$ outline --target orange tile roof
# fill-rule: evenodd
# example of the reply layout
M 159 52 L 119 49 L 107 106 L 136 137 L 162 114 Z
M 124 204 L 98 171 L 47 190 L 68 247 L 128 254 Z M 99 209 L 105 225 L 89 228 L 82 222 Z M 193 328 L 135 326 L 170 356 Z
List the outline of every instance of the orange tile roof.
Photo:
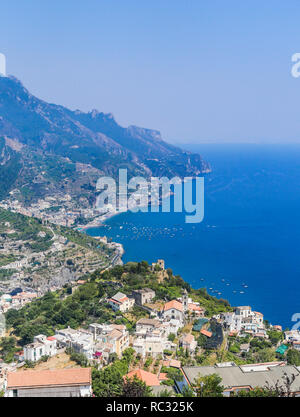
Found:
M 167 360 L 163 361 L 163 366 L 167 367 L 171 367 L 180 368 L 181 366 L 181 362 L 178 360 L 173 359 L 171 360 Z
M 52 341 L 56 340 L 57 339 L 53 336 L 49 336 L 51 337 L 47 337 L 47 340 Z
M 176 309 L 180 311 L 183 311 L 183 308 L 182 303 L 176 300 L 173 300 L 168 302 L 164 305 L 163 310 L 166 311 L 172 309 Z
M 122 303 L 112 298 L 111 298 L 107 301 L 112 302 L 116 304 L 121 305 Z
M 169 379 L 168 378 L 166 373 L 160 373 L 159 376 L 159 380 L 161 381 Z
M 173 359 L 171 360 L 170 361 L 170 367 L 180 368 L 181 366 L 181 362 L 178 360 Z
M 130 372 L 122 378 L 125 380 L 134 378 L 135 376 L 139 379 L 146 383 L 147 386 L 159 386 L 160 384 L 159 380 L 157 376 L 157 375 L 151 373 L 143 370 L 142 369 L 138 369 Z
M 200 331 L 200 333 L 208 337 L 211 337 L 212 336 L 212 332 L 208 331 L 203 329 L 203 330 Z
M 188 303 L 188 306 L 189 310 L 196 311 L 204 311 L 204 309 L 198 305 L 197 305 L 193 303 Z
M 66 386 L 91 385 L 91 368 L 75 368 L 73 369 L 50 370 L 38 371 L 31 371 L 9 372 L 7 375 L 7 389 L 18 388 L 29 388 L 47 386 Z

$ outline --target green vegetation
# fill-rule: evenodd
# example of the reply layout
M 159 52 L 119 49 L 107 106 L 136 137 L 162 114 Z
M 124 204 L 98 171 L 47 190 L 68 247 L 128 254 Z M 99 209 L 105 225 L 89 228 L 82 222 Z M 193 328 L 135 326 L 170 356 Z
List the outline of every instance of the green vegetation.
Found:
M 77 353 L 71 349 L 67 348 L 66 351 L 66 353 L 70 356 L 70 360 L 74 361 L 75 362 L 82 367 L 87 367 L 88 363 L 88 360 L 85 355 L 81 353 Z
M 110 365 L 101 370 L 93 369 L 92 374 L 92 380 L 93 392 L 96 397 L 107 397 L 122 396 L 123 391 L 124 387 L 123 382 L 123 378 L 128 372 L 130 363 L 133 359 L 133 353 L 131 347 L 123 352 L 123 357 L 121 360 L 117 359 Z
M 147 386 L 144 382 L 140 380 L 135 376 L 135 377 L 130 379 L 126 378 L 127 379 L 123 380 L 123 384 L 121 394 L 122 397 L 147 397 L 151 396 L 151 388 Z
M 288 364 L 293 365 L 300 366 L 300 352 L 298 350 L 294 349 L 289 349 L 287 353 L 287 358 Z
M 0 267 L 7 265 L 17 260 L 18 258 L 13 255 L 9 254 L 0 254 Z
M 122 288 L 122 292 L 130 294 L 132 290 L 147 287 L 153 288 L 159 298 L 168 300 L 181 295 L 182 288 L 186 288 L 194 299 L 200 302 L 204 301 L 210 311 L 223 311 L 229 308 L 221 301 L 204 293 L 196 292 L 179 276 L 171 276 L 159 284 L 156 274 L 152 272 L 147 262 L 143 261 L 139 263 L 130 263 L 107 270 L 103 273 L 95 272 L 89 276 L 91 280 L 80 286 L 71 296 L 67 287 L 57 292 L 47 293 L 41 298 L 33 301 L 19 310 L 10 309 L 6 314 L 7 326 L 13 328 L 13 334 L 19 338 L 21 346 L 31 342 L 37 333 L 45 334 L 49 336 L 54 334 L 55 329 L 68 327 L 77 328 L 81 326 L 88 326 L 90 322 L 125 324 L 129 330 L 133 329 L 136 321 L 141 317 L 147 316 L 147 312 L 139 307 L 133 309 L 132 314 L 115 312 L 105 302 L 105 298 L 111 296 Z M 83 239 L 88 245 L 91 241 L 84 234 Z M 171 355 L 174 352 L 165 352 Z
M 30 218 L 20 214 L 11 212 L 0 208 L 0 234 L 4 237 L 9 237 L 10 240 L 18 240 L 25 241 L 28 248 L 35 252 L 45 251 L 50 248 L 52 244 L 51 240 L 53 236 L 49 229 L 43 226 L 41 220 L 33 218 Z M 7 231 L 9 227 L 13 233 L 8 234 Z
M 200 376 L 195 380 L 194 387 L 197 394 L 197 397 L 220 397 L 224 396 L 222 394 L 224 390 L 224 386 L 222 384 L 221 386 L 222 380 L 222 378 L 216 374 L 210 374 L 212 375 Z
M 7 363 L 13 362 L 14 358 L 14 355 L 17 350 L 16 347 L 16 339 L 13 337 L 3 337 L 0 342 L 0 357 Z

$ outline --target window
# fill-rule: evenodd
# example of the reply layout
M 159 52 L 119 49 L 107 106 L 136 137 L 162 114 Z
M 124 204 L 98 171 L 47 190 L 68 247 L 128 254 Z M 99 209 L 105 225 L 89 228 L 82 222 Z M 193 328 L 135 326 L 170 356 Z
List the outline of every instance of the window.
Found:
M 13 397 L 18 397 L 18 390 L 14 389 L 16 390 L 13 390 Z

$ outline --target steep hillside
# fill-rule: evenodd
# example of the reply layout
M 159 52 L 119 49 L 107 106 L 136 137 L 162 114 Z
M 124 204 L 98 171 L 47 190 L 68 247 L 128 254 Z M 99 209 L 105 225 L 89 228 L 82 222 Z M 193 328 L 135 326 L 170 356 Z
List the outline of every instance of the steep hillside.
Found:
M 170 177 L 177 175 L 182 176 L 195 176 L 207 171 L 209 167 L 198 154 L 186 152 L 163 141 L 159 132 L 134 126 L 124 128 L 117 124 L 112 115 L 101 113 L 95 110 L 88 113 L 70 110 L 62 106 L 47 103 L 35 97 L 14 77 L 0 77 L 0 183 L 1 187 L 0 198 L 4 197 L 10 190 L 27 185 L 30 189 L 29 197 L 61 191 L 77 195 L 82 185 L 85 190 L 94 187 L 96 179 L 104 173 L 115 177 L 119 168 L 127 168 L 131 175 L 157 176 L 166 175 Z

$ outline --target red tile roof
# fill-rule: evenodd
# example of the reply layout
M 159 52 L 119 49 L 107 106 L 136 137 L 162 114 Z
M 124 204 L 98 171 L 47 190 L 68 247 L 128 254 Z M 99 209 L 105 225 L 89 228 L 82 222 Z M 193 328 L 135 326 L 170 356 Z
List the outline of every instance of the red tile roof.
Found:
M 52 341 L 56 340 L 57 339 L 53 336 L 49 336 L 51 337 L 47 337 L 47 340 Z
M 139 379 L 146 383 L 147 386 L 159 386 L 160 384 L 159 380 L 157 376 L 157 375 L 151 373 L 143 370 L 142 369 L 138 369 L 130 372 L 122 378 L 125 380 L 134 378 L 135 376 Z
M 7 375 L 7 389 L 18 388 L 30 388 L 46 386 L 66 386 L 91 385 L 91 368 L 75 368 L 73 369 L 50 370 L 38 371 L 31 371 L 9 372 Z
M 171 360 L 167 360 L 163 361 L 163 366 L 170 367 L 180 368 L 181 366 L 181 362 L 178 360 L 173 359 Z
M 200 331 L 200 333 L 208 337 L 211 337 L 212 336 L 212 332 L 208 331 L 203 329 L 203 330 Z
M 166 311 L 172 309 L 176 309 L 182 312 L 183 311 L 183 307 L 182 303 L 176 300 L 173 300 L 168 302 L 164 305 L 163 310 Z
M 204 309 L 198 305 L 197 305 L 193 303 L 188 303 L 188 309 L 192 311 L 197 311 L 201 312 L 205 310 Z
M 181 366 L 181 362 L 179 360 L 171 359 L 170 362 L 170 367 L 180 368 Z

